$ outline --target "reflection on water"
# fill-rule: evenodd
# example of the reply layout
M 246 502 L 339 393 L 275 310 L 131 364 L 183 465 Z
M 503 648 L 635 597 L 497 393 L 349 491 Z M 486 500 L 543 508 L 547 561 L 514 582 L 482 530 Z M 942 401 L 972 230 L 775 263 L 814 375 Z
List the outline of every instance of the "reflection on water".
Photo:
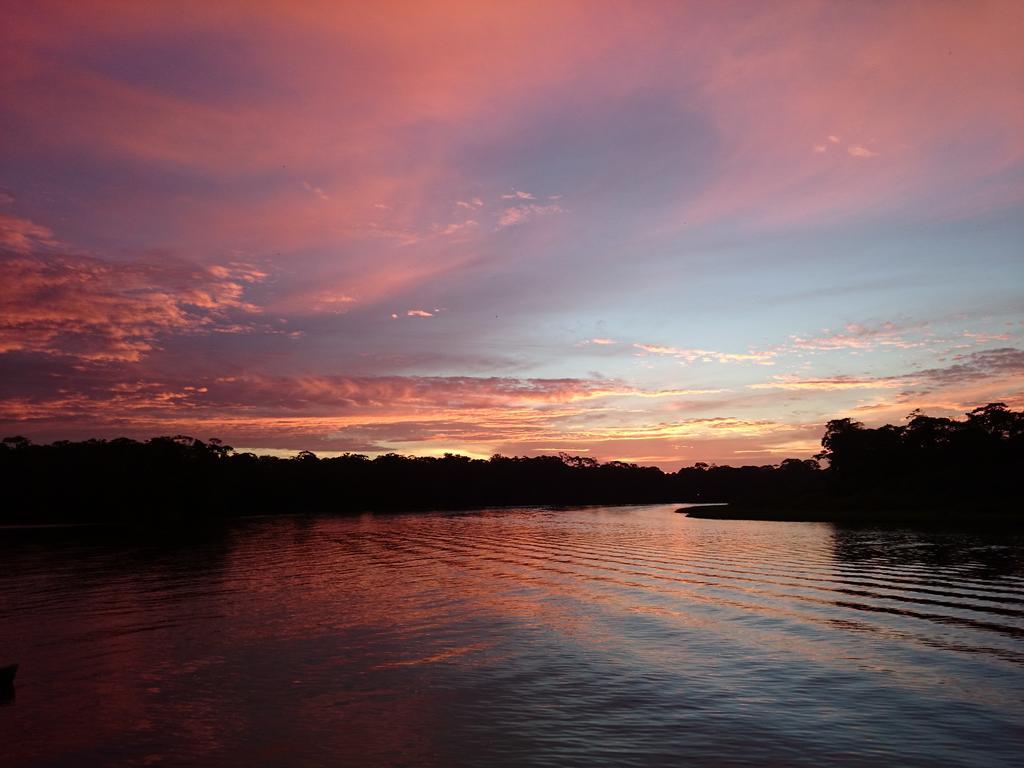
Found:
M 844 530 L 825 524 L 695 520 L 659 506 L 329 518 L 303 517 L 252 519 L 182 536 L 116 540 L 108 530 L 0 530 L 0 664 L 21 661 L 16 700 L 0 710 L 0 737 L 7 763 L 15 765 L 623 765 L 1017 764 L 1024 739 L 1024 544 L 1020 537 Z

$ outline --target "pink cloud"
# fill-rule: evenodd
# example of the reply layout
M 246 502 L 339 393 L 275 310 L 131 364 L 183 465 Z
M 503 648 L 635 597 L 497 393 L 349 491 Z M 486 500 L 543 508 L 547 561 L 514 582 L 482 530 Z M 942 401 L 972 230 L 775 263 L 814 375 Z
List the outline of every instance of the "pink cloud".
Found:
M 970 340 L 972 344 L 977 345 L 987 344 L 996 341 L 1008 341 L 1013 338 L 1014 334 L 1008 332 L 1000 333 L 979 333 L 964 331 L 962 336 Z
M 842 332 L 813 337 L 791 336 L 791 344 L 797 349 L 814 351 L 855 350 L 867 351 L 882 347 L 890 347 L 908 349 L 924 346 L 925 342 L 908 338 L 904 330 L 889 321 L 875 327 L 871 327 L 856 323 L 847 324 Z
M 498 222 L 498 228 L 503 228 L 513 226 L 524 222 L 533 218 L 555 214 L 566 213 L 565 209 L 556 204 L 546 205 L 539 205 L 532 204 L 528 205 L 523 205 L 507 208 L 502 214 Z
M 878 155 L 878 153 L 859 145 L 852 145 L 847 148 L 848 155 L 860 158 L 870 158 Z
M 258 308 L 245 299 L 246 287 L 265 278 L 265 274 L 248 264 L 222 265 L 210 268 L 166 259 L 149 262 L 115 263 L 81 255 L 31 253 L 20 255 L 0 255 L 0 282 L 5 288 L 0 294 L 0 352 L 25 351 L 72 356 L 90 360 L 138 360 L 169 334 L 245 330 L 236 320 L 259 312 Z
M 543 446 L 572 445 L 604 458 L 657 457 L 650 460 L 669 467 L 695 460 L 726 460 L 737 455 L 810 455 L 825 417 L 807 423 L 729 411 L 753 407 L 761 398 L 792 398 L 792 390 L 870 391 L 874 387 L 887 391 L 888 404 L 878 403 L 871 412 L 875 418 L 902 416 L 918 404 L 958 408 L 962 400 L 992 394 L 995 377 L 1005 386 L 1022 371 L 1021 350 L 1003 349 L 965 355 L 946 368 L 922 371 L 889 380 L 847 376 L 812 377 L 778 376 L 767 386 L 781 391 L 707 402 L 713 416 L 695 417 L 692 402 L 681 412 L 674 407 L 681 397 L 714 392 L 695 389 L 646 389 L 611 379 L 304 375 L 274 376 L 252 372 L 193 374 L 181 371 L 143 373 L 136 364 L 112 360 L 74 371 L 71 379 L 53 364 L 21 383 L 7 380 L 0 388 L 0 430 L 40 438 L 129 434 L 135 436 L 182 432 L 226 438 L 231 444 L 286 449 L 432 452 L 456 448 L 478 454 L 527 452 Z M 933 395 L 910 395 L 902 389 L 911 382 L 936 388 Z M 622 407 L 631 397 L 647 401 L 643 408 Z M 139 373 L 125 376 L 126 364 Z
M 1024 350 L 1008 347 L 953 355 L 950 363 L 944 366 L 911 370 L 896 375 L 878 376 L 835 375 L 829 376 L 802 376 L 794 374 L 779 374 L 766 381 L 748 385 L 749 389 L 769 389 L 819 391 L 889 389 L 905 389 L 900 402 L 912 402 L 917 396 L 943 390 L 947 392 L 969 389 L 981 400 L 1001 397 L 1007 390 L 1007 385 L 1015 381 L 1024 371 Z
M 453 235 L 478 226 L 478 222 L 476 220 L 468 219 L 460 223 L 457 222 L 450 224 L 441 230 L 443 235 Z
M 510 194 L 503 194 L 501 199 L 513 199 L 534 200 L 536 199 L 534 195 L 528 192 L 522 191 L 515 191 Z
M 699 173 L 664 176 L 662 206 L 645 214 L 670 229 L 709 223 L 740 227 L 811 226 L 864 215 L 988 212 L 1024 200 L 1015 172 L 1024 157 L 1024 116 L 1018 95 L 1022 57 L 1014 4 L 959 5 L 857 4 L 837 10 L 800 2 L 782 8 L 707 4 L 606 6 L 570 1 L 553 4 L 406 4 L 401 11 L 371 4 L 207 3 L 182 11 L 176 3 L 123 4 L 99 14 L 88 2 L 19 7 L 5 14 L 0 36 L 4 121 L 21 137 L 9 158 L 30 154 L 56 166 L 71 162 L 77 185 L 18 189 L 19 206 L 54 205 L 53 226 L 79 244 L 73 249 L 31 219 L 0 214 L 0 350 L 15 358 L 62 358 L 112 377 L 91 389 L 81 369 L 48 370 L 67 392 L 17 393 L 4 401 L 13 425 L 152 432 L 196 428 L 263 445 L 466 445 L 480 450 L 564 444 L 632 456 L 724 455 L 806 442 L 805 425 L 783 423 L 799 398 L 824 416 L 844 404 L 952 403 L 1019 392 L 1017 358 L 1005 349 L 898 376 L 791 374 L 753 385 L 760 390 L 703 404 L 722 382 L 628 384 L 599 378 L 555 380 L 333 376 L 322 371 L 458 370 L 434 348 L 417 358 L 385 348 L 388 338 L 434 333 L 440 325 L 383 323 L 436 316 L 437 309 L 390 310 L 449 299 L 439 289 L 463 291 L 466 318 L 490 317 L 488 281 L 557 248 L 502 250 L 501 241 L 579 236 L 597 197 L 620 194 L 615 178 L 572 188 L 575 145 L 519 155 L 553 136 L 579 137 L 651 94 L 667 115 L 686 114 L 694 132 L 672 136 L 681 153 L 694 144 Z M 920 343 L 907 329 L 853 326 L 796 337 L 780 347 L 734 352 L 591 339 L 611 359 L 625 349 L 687 363 L 780 364 L 790 352 L 908 349 Z M 205 375 L 198 344 L 174 354 L 165 348 L 181 337 L 258 330 L 268 316 L 290 321 L 288 336 L 309 335 L 306 354 L 238 347 L 217 381 Z M 324 341 L 358 337 L 371 322 L 387 328 L 356 356 Z M 180 59 L 165 73 L 161 63 L 182 39 L 217 65 Z M 171 247 L 189 261 L 140 255 L 140 244 Z M 511 188 L 563 188 L 575 212 L 562 217 L 561 197 Z M 515 338 L 502 365 L 530 365 Z M 691 416 L 713 407 L 732 421 L 695 421 Z M 132 65 L 150 49 L 162 53 L 144 66 Z M 628 236 L 649 238 L 650 218 Z M 320 374 L 278 376 L 314 365 Z M 545 217 L 545 225 L 498 232 Z M 996 333 L 971 339 L 975 344 L 1004 339 Z
M 815 5 L 788 6 L 785 15 L 768 9 L 716 31 L 713 39 L 722 56 L 701 49 L 692 52 L 705 74 L 701 79 L 702 109 L 712 116 L 721 148 L 712 183 L 678 205 L 669 228 L 734 217 L 751 226 L 815 225 L 849 215 L 890 213 L 896 208 L 932 217 L 953 207 L 965 212 L 975 204 L 965 191 L 1018 164 L 1024 156 L 1024 112 L 1014 94 L 1022 62 L 1012 4 L 994 3 L 981 12 L 969 6 L 860 5 L 843 16 L 842 34 L 824 31 L 828 15 Z M 1021 202 L 1021 188 L 1007 186 L 986 197 L 984 206 L 1003 208 Z M 806 152 L 808 146 L 825 147 L 824 135 L 833 146 L 848 142 L 846 153 Z M 885 147 L 885 163 L 856 162 L 880 153 L 875 147 Z M 957 107 L 954 115 L 948 108 L 954 93 Z M 727 53 L 744 48 L 742 57 Z M 820 46 L 827 35 L 828 51 Z
M 58 246 L 59 242 L 54 237 L 50 229 L 26 219 L 0 213 L 0 247 L 19 253 L 26 253 L 38 249 Z
M 752 351 L 744 353 L 732 353 L 693 348 L 678 348 L 669 346 L 637 343 L 634 347 L 647 353 L 674 357 L 686 363 L 701 362 L 713 362 L 728 363 L 749 362 L 764 365 L 773 365 L 776 352 L 771 350 L 757 351 Z
M 725 442 L 787 432 L 788 426 L 769 421 L 736 417 L 636 419 L 636 413 L 602 404 L 610 397 L 674 397 L 679 391 L 647 391 L 603 379 L 534 379 L 451 377 L 262 376 L 249 374 L 192 378 L 167 376 L 122 380 L 115 371 L 99 367 L 79 376 L 77 388 L 68 391 L 55 380 L 50 390 L 0 397 L 0 428 L 40 436 L 58 428 L 65 436 L 79 433 L 146 436 L 170 431 L 219 436 L 236 445 L 366 451 L 407 450 L 426 453 L 454 446 L 483 455 L 499 450 L 522 453 L 539 445 L 566 444 L 628 456 L 627 446 L 640 445 L 650 456 L 659 450 L 668 462 L 680 460 L 670 447 L 680 438 Z
M 320 187 L 312 186 L 309 182 L 303 181 L 303 188 L 309 192 L 322 200 L 330 200 L 330 196 L 323 191 Z

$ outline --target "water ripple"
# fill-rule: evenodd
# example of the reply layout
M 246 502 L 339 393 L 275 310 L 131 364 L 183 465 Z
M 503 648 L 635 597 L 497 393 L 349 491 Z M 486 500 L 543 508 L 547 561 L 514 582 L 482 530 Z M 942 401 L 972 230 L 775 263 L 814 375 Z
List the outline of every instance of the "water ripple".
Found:
M 82 529 L 0 530 L 0 652 L 22 663 L 14 705 L 0 708 L 0 736 L 10 764 L 51 766 L 216 764 L 512 766 L 791 765 L 1017 765 L 1024 738 L 1024 543 L 1020 537 L 839 529 L 827 524 L 691 520 L 660 507 L 486 510 L 453 514 L 261 518 L 155 540 Z

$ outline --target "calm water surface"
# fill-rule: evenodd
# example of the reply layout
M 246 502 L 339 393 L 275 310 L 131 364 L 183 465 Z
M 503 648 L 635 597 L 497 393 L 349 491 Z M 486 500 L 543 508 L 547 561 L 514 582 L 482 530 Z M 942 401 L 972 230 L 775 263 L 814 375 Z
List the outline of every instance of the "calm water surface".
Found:
M 216 530 L 115 540 L 110 532 L 84 529 L 0 530 L 0 662 L 21 661 L 16 697 L 0 708 L 0 764 L 17 766 L 322 765 L 931 765 L 1019 766 L 1024 745 L 1024 542 L 1021 537 L 845 530 L 826 524 L 691 520 L 662 506 L 554 510 L 532 509 L 350 518 L 300 517 L 249 519 Z

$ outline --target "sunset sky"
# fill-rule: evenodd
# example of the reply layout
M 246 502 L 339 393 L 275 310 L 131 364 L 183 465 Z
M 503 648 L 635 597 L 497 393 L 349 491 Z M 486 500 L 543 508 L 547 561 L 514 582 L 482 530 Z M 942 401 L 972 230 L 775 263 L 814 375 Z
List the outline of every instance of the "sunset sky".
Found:
M 951 416 L 993 400 L 1024 404 L 1024 2 L 567 2 L 78 2 L 6 2 L 0 32 L 0 436 L 24 435 L 35 441 L 171 434 L 217 437 L 241 450 L 479 455 L 565 452 L 674 467 L 700 461 L 762 464 L 815 453 L 825 420 L 847 415 L 870 424 L 901 421 L 912 409 Z

